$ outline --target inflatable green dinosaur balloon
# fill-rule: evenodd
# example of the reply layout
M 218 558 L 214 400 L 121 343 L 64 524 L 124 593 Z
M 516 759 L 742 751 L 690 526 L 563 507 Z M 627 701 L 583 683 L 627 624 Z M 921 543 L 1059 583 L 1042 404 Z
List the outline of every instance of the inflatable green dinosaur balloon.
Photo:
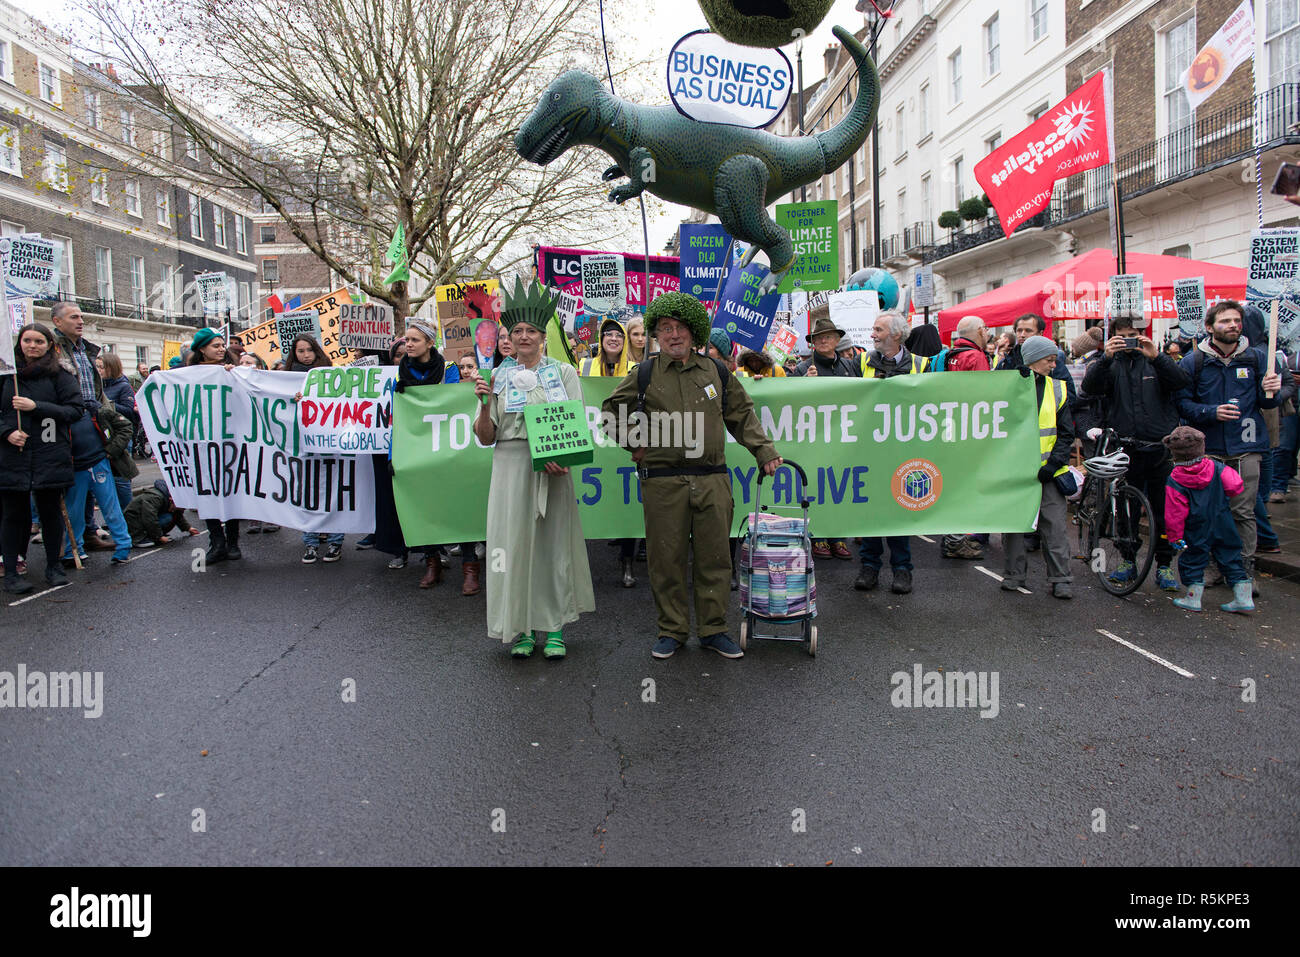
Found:
M 793 42 L 796 38 L 810 34 L 826 15 L 832 4 L 832 0 L 699 0 L 699 6 L 712 30 L 733 43 L 757 47 L 779 47 Z
M 715 214 L 731 235 L 751 245 L 745 264 L 762 248 L 772 269 L 760 288 L 771 292 L 796 260 L 791 235 L 767 215 L 766 205 L 841 166 L 862 145 L 875 122 L 880 90 L 877 73 L 864 48 L 851 33 L 838 25 L 833 31 L 856 62 L 860 82 L 855 103 L 841 121 L 829 131 L 801 137 L 781 137 L 764 131 L 688 119 L 671 106 L 646 107 L 612 96 L 596 77 L 581 71 L 568 71 L 553 81 L 516 135 L 516 149 L 524 159 L 546 166 L 574 145 L 593 145 L 610 155 L 617 163 L 603 174 L 606 181 L 626 176 L 630 181 L 613 189 L 609 198 L 619 204 L 647 190 L 665 200 Z

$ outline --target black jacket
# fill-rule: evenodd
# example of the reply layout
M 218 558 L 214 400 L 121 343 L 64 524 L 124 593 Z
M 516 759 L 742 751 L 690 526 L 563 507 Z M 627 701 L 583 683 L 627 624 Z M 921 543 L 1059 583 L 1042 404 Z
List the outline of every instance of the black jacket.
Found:
M 1076 401 L 1077 397 L 1074 380 L 1069 371 L 1065 353 L 1058 348 L 1056 363 L 1050 376 L 1066 382 L 1068 395 L 1072 405 Z M 1018 343 L 995 365 L 995 371 L 1014 371 L 1025 368 L 1021 352 L 1021 348 Z
M 818 362 L 818 356 L 815 352 L 796 366 L 795 376 L 806 376 L 811 365 L 817 364 L 817 376 L 850 377 L 861 377 L 861 369 L 857 358 L 849 359 L 837 353 L 832 363 L 827 366 L 824 361 Z
M 104 395 L 114 406 L 118 413 L 126 417 L 133 425 L 139 423 L 139 417 L 136 409 L 134 391 L 127 377 L 124 375 L 114 379 L 107 380 L 103 382 Z
M 1191 376 L 1168 355 L 1161 353 L 1153 361 L 1136 351 L 1123 351 L 1110 358 L 1104 355 L 1089 367 L 1082 384 L 1083 393 L 1102 398 L 1105 425 L 1115 430 L 1121 438 L 1132 438 L 1146 442 L 1158 442 L 1178 426 L 1180 417 L 1176 397 L 1177 392 L 1191 386 Z
M 20 393 L 36 402 L 35 410 L 21 413 L 23 430 L 29 436 L 22 451 L 8 441 L 8 436 L 18 428 L 18 414 L 11 404 L 14 396 L 14 378 L 11 374 L 0 378 L 0 458 L 0 491 L 27 492 L 39 489 L 62 489 L 73 485 L 74 473 L 70 437 L 70 424 L 83 417 L 84 411 L 79 383 L 75 377 L 60 368 L 57 373 L 18 379 Z

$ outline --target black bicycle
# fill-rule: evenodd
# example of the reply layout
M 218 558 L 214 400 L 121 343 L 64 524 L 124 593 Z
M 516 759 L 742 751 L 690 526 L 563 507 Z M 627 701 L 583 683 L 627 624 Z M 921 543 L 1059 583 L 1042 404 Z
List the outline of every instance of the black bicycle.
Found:
M 1154 537 L 1156 525 L 1149 501 L 1139 489 L 1127 483 L 1128 455 L 1117 447 L 1122 441 L 1112 429 L 1106 429 L 1099 435 L 1096 455 L 1085 461 L 1086 477 L 1075 515 L 1082 555 L 1104 589 L 1115 596 L 1123 597 L 1137 590 L 1149 574 L 1155 555 Z

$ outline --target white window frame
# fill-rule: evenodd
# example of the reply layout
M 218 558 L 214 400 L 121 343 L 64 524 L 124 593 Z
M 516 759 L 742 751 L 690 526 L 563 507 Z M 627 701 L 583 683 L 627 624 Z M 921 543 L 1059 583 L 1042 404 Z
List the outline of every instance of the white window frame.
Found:
M 112 271 L 112 251 L 110 247 L 95 247 L 96 277 L 96 298 L 102 302 L 114 302 L 115 298 Z M 106 286 L 108 295 L 104 295 Z
M 247 254 L 247 247 L 246 224 L 245 218 L 240 214 L 235 214 L 234 222 L 234 226 L 236 234 L 236 252 L 240 254 Z
M 136 306 L 143 307 L 146 301 L 145 262 L 144 257 L 132 255 L 129 260 L 132 304 Z
M 128 215 L 138 218 L 142 218 L 141 194 L 139 180 L 134 178 L 128 178 L 124 181 L 123 194 L 125 198 L 124 207 Z
M 0 80 L 12 84 L 14 83 L 13 66 L 13 47 L 9 40 L 0 39 Z
M 52 234 L 50 238 L 55 242 L 62 244 L 63 252 L 59 281 L 60 292 L 69 296 L 75 296 L 76 292 L 75 279 L 75 273 L 72 241 L 69 237 Z
M 225 209 L 216 203 L 212 203 L 212 212 L 214 228 L 213 233 L 213 241 L 215 245 L 225 249 L 227 243 L 226 236 Z
M 23 224 L 5 220 L 0 220 L 0 237 L 17 238 L 27 231 Z
M 899 190 L 897 194 L 898 210 L 897 208 L 898 224 L 897 229 L 900 240 L 904 240 L 907 225 L 906 214 L 906 202 L 907 192 L 905 188 Z
M 953 159 L 950 165 L 953 177 L 954 198 L 954 210 L 958 208 L 963 199 L 961 183 L 964 173 L 964 155 L 959 155 Z
M 56 106 L 62 106 L 61 85 L 58 68 L 38 59 L 37 72 L 39 99 Z M 51 77 L 51 90 L 52 96 L 46 96 L 45 75 L 47 69 Z
M 900 102 L 896 108 L 895 113 L 895 118 L 896 128 L 895 132 L 896 152 L 896 161 L 904 157 L 907 152 L 907 148 L 905 116 L 905 104 Z
M 199 148 L 197 142 L 192 136 L 187 133 L 185 138 L 186 144 L 185 153 L 186 157 L 197 162 L 199 161 Z
M 5 151 L 11 154 L 11 160 L 7 157 L 5 161 L 0 161 L 0 171 L 17 176 L 22 176 L 21 161 L 21 141 L 19 128 L 6 123 L 0 123 L 0 139 L 12 143 Z
M 919 122 L 920 126 L 918 140 L 918 144 L 925 141 L 932 133 L 931 124 L 931 111 L 932 105 L 931 84 L 927 82 L 920 87 L 918 103 L 919 109 Z
M 958 47 L 947 59 L 948 65 L 948 74 L 950 101 L 950 108 L 959 105 L 962 101 L 962 48 Z
M 262 260 L 262 274 L 261 279 L 264 284 L 271 283 L 278 283 L 280 282 L 278 257 L 267 257 Z M 275 277 L 270 279 L 267 274 L 267 265 L 274 265 Z
M 1001 73 L 1001 63 L 1000 54 L 1001 50 L 1000 35 L 1000 15 L 996 13 L 982 25 L 982 34 L 984 57 L 985 80 L 990 79 Z
M 933 178 L 931 174 L 927 173 L 921 177 L 921 201 L 922 207 L 920 222 L 934 222 L 933 199 Z
M 90 128 L 98 130 L 102 129 L 101 93 L 95 90 L 85 90 L 84 99 L 86 109 L 87 123 Z
M 47 140 L 45 142 L 43 180 L 50 187 L 66 194 L 70 191 L 67 163 L 67 156 L 65 147 Z M 56 159 L 56 155 L 61 158 Z
M 1033 44 L 1046 37 L 1050 31 L 1050 7 L 1049 0 L 1028 0 L 1028 17 L 1029 43 Z M 1041 32 L 1037 32 L 1039 14 L 1041 14 Z
M 105 170 L 97 170 L 89 175 L 90 193 L 92 202 L 98 205 L 109 206 L 107 184 L 107 174 Z
M 1156 132 L 1157 138 L 1161 138 L 1177 131 L 1171 125 L 1167 103 L 1181 96 L 1183 105 L 1187 103 L 1181 84 L 1176 82 L 1167 89 L 1164 83 L 1164 75 L 1167 71 L 1169 38 L 1177 30 L 1189 30 L 1191 37 L 1188 59 L 1189 64 L 1197 52 L 1196 41 L 1196 19 L 1194 13 L 1174 23 L 1169 24 L 1156 33 L 1154 78 L 1156 90 L 1157 125 Z M 1195 111 L 1189 111 L 1187 124 L 1178 128 L 1182 129 L 1195 124 Z
M 171 160 L 171 156 L 170 131 L 166 129 L 154 130 L 153 136 L 154 144 L 154 154 L 160 158 L 169 161 Z
M 125 107 L 120 107 L 119 111 L 119 115 L 121 127 L 120 134 L 121 139 L 124 144 L 134 147 L 136 144 L 136 131 L 134 115 L 132 111 Z
M 190 237 L 202 241 L 204 238 L 201 210 L 201 199 L 191 191 L 188 195 L 188 207 L 190 231 Z
M 1266 0 L 1267 6 L 1263 16 L 1264 23 L 1261 31 L 1264 35 L 1264 46 L 1268 75 L 1268 84 L 1271 89 L 1286 81 L 1283 71 L 1284 64 L 1273 63 L 1275 55 L 1282 47 L 1283 38 L 1300 29 L 1300 18 L 1297 22 L 1286 25 L 1278 24 L 1270 34 L 1271 14 L 1278 9 L 1279 0 Z M 1295 67 L 1300 68 L 1300 63 L 1296 63 Z
M 157 225 L 162 226 L 168 229 L 173 229 L 172 219 L 170 211 L 170 195 L 168 191 L 155 189 L 155 208 Z
M 1000 131 L 985 139 L 984 143 L 985 151 L 985 155 L 989 155 L 1000 147 L 1004 141 Z

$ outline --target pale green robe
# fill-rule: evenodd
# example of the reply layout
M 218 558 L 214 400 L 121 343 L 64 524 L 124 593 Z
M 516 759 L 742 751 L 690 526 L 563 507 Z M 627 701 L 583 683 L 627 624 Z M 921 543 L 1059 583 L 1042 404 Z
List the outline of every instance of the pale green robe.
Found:
M 497 429 L 487 515 L 486 590 L 488 635 L 510 643 L 523 633 L 536 631 L 539 642 L 545 640 L 545 632 L 558 631 L 595 607 L 586 546 L 571 473 L 555 476 L 533 471 L 523 413 L 506 411 L 508 390 L 499 387 L 491 397 L 490 416 Z M 543 357 L 540 364 L 558 365 L 568 398 L 582 398 L 577 372 L 570 365 Z M 548 399 L 541 382 L 526 394 L 528 404 L 544 404 Z M 494 376 L 517 364 L 510 360 Z

